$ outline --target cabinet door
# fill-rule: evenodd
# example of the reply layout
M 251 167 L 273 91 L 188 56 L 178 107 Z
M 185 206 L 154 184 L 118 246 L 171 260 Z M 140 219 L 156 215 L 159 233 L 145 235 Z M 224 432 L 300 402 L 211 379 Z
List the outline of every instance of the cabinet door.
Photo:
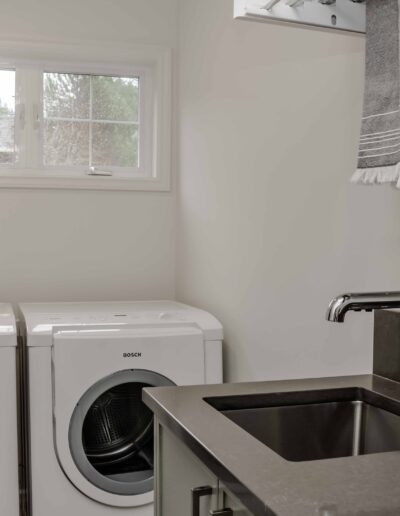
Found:
M 197 458 L 184 443 L 177 438 L 166 428 L 155 421 L 156 459 L 155 498 L 156 516 L 209 516 L 210 512 L 218 508 L 218 480 Z M 201 492 L 197 491 L 199 502 L 198 510 L 193 511 L 192 504 L 192 490 L 204 486 L 212 488 Z
M 252 513 L 247 510 L 228 490 L 221 485 L 220 492 L 220 499 L 222 500 L 222 504 L 224 508 L 228 508 L 232 510 L 232 516 L 252 516 Z

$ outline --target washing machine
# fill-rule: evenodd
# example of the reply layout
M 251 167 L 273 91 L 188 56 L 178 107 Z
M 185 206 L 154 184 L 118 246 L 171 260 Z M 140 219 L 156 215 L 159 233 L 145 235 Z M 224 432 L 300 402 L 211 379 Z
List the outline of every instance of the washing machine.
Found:
M 19 486 L 18 463 L 18 437 L 17 414 L 17 341 L 16 322 L 11 305 L 0 303 L 0 409 L 1 413 L 0 422 L 0 515 L 11 516 L 19 516 Z
M 28 361 L 30 461 L 30 502 L 32 516 L 113 516 L 125 514 L 133 516 L 153 516 L 153 503 L 154 452 L 153 443 L 153 415 L 140 399 L 143 387 L 217 383 L 222 382 L 222 326 L 213 316 L 204 311 L 171 301 L 150 302 L 26 304 L 20 304 L 25 326 Z

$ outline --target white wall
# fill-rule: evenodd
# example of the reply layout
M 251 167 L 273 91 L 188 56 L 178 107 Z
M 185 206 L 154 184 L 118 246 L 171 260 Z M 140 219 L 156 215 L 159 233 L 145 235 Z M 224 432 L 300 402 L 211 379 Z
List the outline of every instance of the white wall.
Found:
M 120 40 L 150 44 L 162 44 L 175 46 L 177 31 L 177 0 L 24 0 L 1 0 L 0 33 L 2 39 L 46 40 L 52 41 L 85 40 Z
M 44 41 L 103 40 L 162 44 L 177 48 L 179 2 L 180 28 L 180 131 L 178 220 L 179 240 L 175 250 L 175 195 L 170 193 L 0 190 L 0 291 L 2 300 L 132 299 L 175 296 L 175 254 L 177 250 L 177 298 L 214 311 L 226 328 L 227 379 L 238 380 L 344 374 L 371 370 L 371 316 L 351 315 L 343 326 L 326 324 L 323 317 L 329 297 L 344 290 L 398 288 L 397 258 L 400 250 L 398 193 L 388 188 L 364 188 L 349 186 L 348 179 L 354 167 L 361 106 L 364 44 L 360 37 L 308 29 L 233 21 L 231 0 L 2 0 L 0 38 Z
M 0 190 L 0 298 L 7 301 L 132 299 L 173 297 L 175 288 L 174 268 L 175 252 L 175 197 L 173 193 L 58 191 Z M 3 0 L 1 6 L 0 39 L 59 42 L 94 40 L 122 41 L 166 45 L 177 49 L 177 0 Z
M 363 37 L 294 27 L 232 20 L 233 0 L 180 0 L 180 151 L 178 261 L 178 298 L 209 310 L 221 319 L 226 329 L 226 378 L 233 381 L 362 373 L 372 370 L 372 319 L 370 315 L 352 314 L 343 326 L 324 322 L 324 311 L 331 296 L 349 290 L 399 288 L 398 258 L 400 253 L 399 192 L 383 187 L 370 188 L 351 186 L 348 181 L 355 165 L 362 99 L 364 42 Z

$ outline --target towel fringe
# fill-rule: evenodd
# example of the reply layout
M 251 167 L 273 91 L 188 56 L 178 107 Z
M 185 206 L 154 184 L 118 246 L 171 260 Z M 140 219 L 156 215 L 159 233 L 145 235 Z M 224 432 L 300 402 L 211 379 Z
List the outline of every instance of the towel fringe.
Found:
M 350 181 L 355 184 L 362 184 L 366 185 L 381 184 L 390 183 L 397 188 L 400 189 L 400 163 L 390 166 L 371 168 L 357 169 L 354 173 Z

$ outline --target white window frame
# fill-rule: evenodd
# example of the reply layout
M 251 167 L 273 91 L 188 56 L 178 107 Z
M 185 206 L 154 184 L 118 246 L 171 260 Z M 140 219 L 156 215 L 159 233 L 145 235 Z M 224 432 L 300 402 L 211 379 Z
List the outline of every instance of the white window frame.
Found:
M 166 191 L 170 189 L 171 157 L 171 50 L 161 46 L 127 45 L 119 43 L 75 43 L 67 45 L 35 43 L 0 42 L 0 68 L 16 70 L 16 84 L 25 92 L 22 100 L 20 91 L 16 89 L 15 126 L 20 159 L 14 164 L 0 165 L 0 188 L 49 188 L 121 190 Z M 85 167 L 44 166 L 42 157 L 43 105 L 43 72 L 74 73 L 138 77 L 140 92 L 140 140 L 139 144 L 140 164 L 138 169 L 100 167 L 91 172 Z M 21 124 L 26 128 L 22 131 Z

